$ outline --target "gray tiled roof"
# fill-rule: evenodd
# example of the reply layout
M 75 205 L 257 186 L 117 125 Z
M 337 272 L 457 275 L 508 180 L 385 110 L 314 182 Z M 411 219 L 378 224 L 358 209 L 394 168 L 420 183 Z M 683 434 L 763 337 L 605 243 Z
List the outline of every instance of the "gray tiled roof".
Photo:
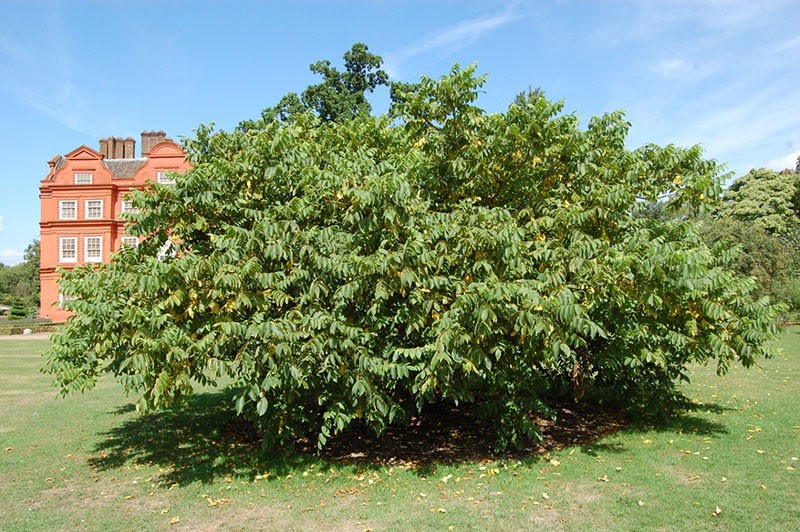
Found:
M 113 178 L 130 178 L 146 163 L 147 159 L 143 158 L 128 158 L 126 159 L 105 159 L 104 163 L 111 173 Z

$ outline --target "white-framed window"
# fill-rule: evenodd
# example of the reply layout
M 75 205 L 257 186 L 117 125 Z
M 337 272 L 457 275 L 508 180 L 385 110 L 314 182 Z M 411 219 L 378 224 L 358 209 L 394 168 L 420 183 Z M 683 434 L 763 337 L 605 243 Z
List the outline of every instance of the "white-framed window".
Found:
M 77 200 L 59 200 L 59 220 L 73 220 L 77 219 Z
M 84 262 L 102 262 L 102 236 L 88 236 L 84 238 Z
M 172 240 L 168 238 L 162 245 L 157 253 L 157 259 L 162 262 L 168 258 L 174 257 L 176 253 L 175 246 Z
M 93 173 L 81 172 L 83 173 L 74 173 L 74 184 L 78 185 L 91 184 L 93 183 Z
M 85 219 L 103 219 L 103 200 L 85 200 Z
M 139 242 L 138 237 L 134 236 L 123 236 L 121 239 L 121 249 L 130 248 L 134 248 L 138 247 Z
M 121 212 L 124 213 L 138 213 L 138 209 L 135 208 L 132 200 L 123 200 L 121 204 Z
M 68 296 L 63 294 L 59 292 L 58 301 L 58 302 L 57 306 L 60 308 L 64 308 L 64 302 L 67 301 L 72 301 L 77 300 L 77 296 Z
M 77 237 L 61 237 L 59 240 L 59 262 L 64 263 L 77 262 Z
M 157 182 L 160 184 L 174 184 L 175 180 L 169 175 L 169 172 L 164 170 L 165 171 L 157 171 Z

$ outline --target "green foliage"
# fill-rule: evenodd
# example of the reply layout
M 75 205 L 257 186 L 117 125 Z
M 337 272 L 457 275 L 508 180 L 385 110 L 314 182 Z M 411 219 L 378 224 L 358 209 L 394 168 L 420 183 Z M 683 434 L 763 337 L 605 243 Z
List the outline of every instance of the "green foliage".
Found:
M 264 110 L 260 122 L 246 121 L 239 125 L 240 129 L 258 128 L 275 119 L 288 120 L 304 112 L 311 111 L 324 121 L 348 120 L 360 115 L 368 115 L 371 111 L 371 106 L 366 97 L 366 92 L 373 92 L 379 86 L 388 84 L 388 76 L 380 67 L 383 59 L 369 52 L 367 46 L 358 42 L 343 56 L 345 71 L 341 72 L 331 65 L 330 61 L 326 60 L 319 61 L 310 65 L 310 71 L 323 77 L 322 83 L 308 86 L 299 97 L 296 93 L 290 93 L 283 97 L 277 105 Z
M 0 303 L 14 305 L 17 310 L 9 313 L 9 317 L 26 317 L 38 311 L 40 295 L 39 260 L 40 244 L 38 240 L 34 240 L 25 249 L 23 262 L 14 266 L 7 266 L 0 264 Z
M 734 181 L 724 193 L 721 204 L 712 217 L 704 218 L 702 233 L 709 245 L 729 249 L 734 248 L 741 250 L 731 264 L 734 270 L 746 276 L 753 276 L 757 283 L 759 293 L 786 305 L 791 314 L 800 313 L 800 298 L 797 291 L 800 286 L 800 226 L 798 220 L 800 189 L 798 185 L 798 175 L 789 171 L 779 173 L 765 169 L 755 169 Z
M 717 213 L 720 218 L 728 218 L 750 223 L 765 230 L 770 234 L 784 235 L 797 230 L 798 221 L 797 216 L 800 211 L 798 200 L 800 176 L 789 171 L 780 173 L 762 168 L 752 170 L 746 175 L 735 180 L 723 195 L 723 201 Z
M 649 145 L 631 152 L 624 147 L 628 126 L 620 112 L 592 119 L 584 131 L 575 116 L 562 114 L 563 105 L 540 99 L 491 115 L 474 105 L 484 78 L 458 66 L 439 81 L 425 77 L 411 90 L 400 90 L 389 117 L 360 114 L 354 120 L 328 121 L 307 113 L 228 133 L 202 127 L 184 144 L 194 167 L 170 186 L 158 186 L 133 196 L 139 211 L 130 230 L 145 242 L 117 256 L 112 264 L 63 272 L 62 292 L 79 298 L 67 303 L 76 313 L 55 337 L 45 367 L 65 393 L 93 387 L 100 373 L 113 373 L 144 409 L 166 407 L 201 385 L 229 375 L 238 387 L 234 408 L 262 427 L 268 446 L 313 434 L 320 445 L 356 421 L 380 433 L 391 423 L 401 423 L 431 403 L 446 401 L 469 405 L 496 427 L 499 448 L 538 436 L 529 414 L 546 411 L 546 395 L 563 388 L 578 400 L 587 393 L 610 389 L 631 400 L 669 396 L 690 363 L 714 363 L 721 374 L 735 362 L 748 366 L 771 353 L 766 346 L 776 333 L 773 320 L 779 309 L 752 297 L 755 284 L 728 269 L 733 254 L 706 247 L 694 223 L 636 216 L 644 204 L 669 194 L 669 208 L 703 210 L 720 191 L 719 166 L 701 158 L 701 150 Z M 157 259 L 165 239 L 174 241 L 175 254 Z

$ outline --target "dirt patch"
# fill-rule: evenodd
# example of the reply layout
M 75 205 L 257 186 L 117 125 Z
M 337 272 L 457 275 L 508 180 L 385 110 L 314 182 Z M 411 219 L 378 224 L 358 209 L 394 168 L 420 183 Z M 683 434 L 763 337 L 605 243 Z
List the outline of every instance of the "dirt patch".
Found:
M 595 406 L 578 404 L 560 404 L 552 406 L 557 420 L 541 417 L 535 420 L 542 434 L 542 440 L 515 450 L 499 453 L 494 453 L 495 441 L 493 431 L 482 425 L 467 411 L 451 406 L 437 406 L 427 409 L 424 415 L 412 419 L 407 427 L 392 427 L 379 437 L 363 428 L 356 428 L 329 440 L 322 453 L 325 458 L 334 461 L 418 466 L 423 464 L 494 460 L 500 458 L 516 458 L 529 457 L 568 446 L 589 444 L 606 435 L 626 428 L 629 423 L 625 416 L 619 412 Z M 302 440 L 297 443 L 302 453 L 316 453 L 315 441 Z
M 305 511 L 301 508 L 283 505 L 270 505 L 266 503 L 262 505 L 251 504 L 243 507 L 234 504 L 226 507 L 212 516 L 205 516 L 196 523 L 179 523 L 173 530 L 199 531 L 270 530 L 295 531 L 322 530 L 350 531 L 359 532 L 372 528 L 364 522 L 355 522 L 351 520 L 333 521 L 328 517 L 324 518 L 311 511 Z

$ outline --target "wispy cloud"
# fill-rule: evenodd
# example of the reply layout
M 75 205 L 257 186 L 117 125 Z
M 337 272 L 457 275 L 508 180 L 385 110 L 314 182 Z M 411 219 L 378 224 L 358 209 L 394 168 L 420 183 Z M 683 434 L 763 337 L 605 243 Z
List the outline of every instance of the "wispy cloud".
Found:
M 794 169 L 800 156 L 800 150 L 797 150 L 782 157 L 771 160 L 766 166 L 771 169 L 778 171 L 786 169 Z
M 4 231 L 5 227 L 4 226 L 4 217 L 2 216 L 0 216 L 0 232 Z
M 669 77 L 686 69 L 688 65 L 687 62 L 679 58 L 674 58 L 672 59 L 662 59 L 651 66 L 652 71 L 659 76 L 664 77 Z
M 444 28 L 402 49 L 384 54 L 384 67 L 391 77 L 399 77 L 401 68 L 404 62 L 416 56 L 427 53 L 437 52 L 446 56 L 475 42 L 487 34 L 522 17 L 514 13 L 514 3 L 501 13 L 463 21 L 455 25 Z
M 24 253 L 22 250 L 8 249 L 0 249 L 0 263 L 4 264 L 8 266 L 13 266 L 18 264 L 22 262 L 24 258 Z
M 72 130 L 82 133 L 97 134 L 85 121 L 88 106 L 75 82 L 77 66 L 70 53 L 70 37 L 61 16 L 61 4 L 55 1 L 49 4 L 42 31 L 34 36 L 22 33 L 16 36 L 0 35 L 0 88 L 22 104 L 44 114 Z

